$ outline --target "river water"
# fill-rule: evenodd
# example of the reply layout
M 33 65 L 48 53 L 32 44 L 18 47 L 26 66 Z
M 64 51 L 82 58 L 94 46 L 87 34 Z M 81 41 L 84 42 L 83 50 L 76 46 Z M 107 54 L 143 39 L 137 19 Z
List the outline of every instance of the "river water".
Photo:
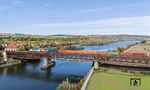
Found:
M 128 41 L 123 41 L 112 43 L 106 45 L 92 46 L 84 46 L 84 50 L 90 50 L 103 51 L 113 50 L 118 48 L 119 47 L 125 47 L 131 44 L 137 43 L 141 41 L 136 41 L 130 40 Z
M 56 90 L 56 89 L 61 82 L 67 78 L 72 81 L 78 81 L 85 76 L 92 65 L 92 63 L 90 62 L 65 62 L 56 60 L 56 65 L 45 70 L 41 70 L 39 66 L 39 61 L 26 62 L 25 64 L 21 64 L 19 65 L 2 68 L 0 68 L 0 90 Z M 85 50 L 101 50 L 106 51 L 111 49 L 115 49 L 116 47 L 120 47 L 127 46 L 127 45 L 135 43 L 137 41 L 122 41 L 124 42 L 120 42 L 112 43 L 107 45 L 97 46 L 87 46 L 86 45 Z

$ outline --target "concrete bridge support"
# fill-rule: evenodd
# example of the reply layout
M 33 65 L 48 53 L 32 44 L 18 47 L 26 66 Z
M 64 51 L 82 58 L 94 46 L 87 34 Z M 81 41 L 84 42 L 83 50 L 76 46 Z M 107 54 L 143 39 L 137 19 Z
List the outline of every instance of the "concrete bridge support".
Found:
M 43 68 L 48 68 L 50 66 L 54 66 L 55 64 L 55 62 L 50 60 L 46 57 L 42 57 L 40 60 L 42 61 L 40 61 L 41 63 L 40 67 Z
M 98 69 L 99 68 L 99 64 L 98 61 L 94 61 L 94 69 Z
M 2 53 L 4 61 L 7 62 L 8 62 L 7 54 L 6 51 L 3 51 Z

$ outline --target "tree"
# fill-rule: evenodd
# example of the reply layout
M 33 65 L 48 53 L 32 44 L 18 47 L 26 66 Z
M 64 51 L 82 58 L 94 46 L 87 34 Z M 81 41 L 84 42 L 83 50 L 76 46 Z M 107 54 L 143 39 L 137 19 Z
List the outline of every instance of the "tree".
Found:
M 141 43 L 146 43 L 146 40 L 142 40 Z
M 18 50 L 21 51 L 25 51 L 25 47 L 26 46 L 22 45 L 20 46 L 19 46 Z
M 0 50 L 4 50 L 4 48 L 1 44 L 0 46 Z
M 4 43 L 4 40 L 2 39 L 0 39 L 0 43 Z
M 83 84 L 83 79 L 79 80 L 81 81 L 76 83 L 71 83 L 68 79 L 64 81 L 58 86 L 57 90 L 80 90 Z
M 29 45 L 25 45 L 24 48 L 25 46 L 25 51 L 30 51 L 28 50 L 32 47 Z

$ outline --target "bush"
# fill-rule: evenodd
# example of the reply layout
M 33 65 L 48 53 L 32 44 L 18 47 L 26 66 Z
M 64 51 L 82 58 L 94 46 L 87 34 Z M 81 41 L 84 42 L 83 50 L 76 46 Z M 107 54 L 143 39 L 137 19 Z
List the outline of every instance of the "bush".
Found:
M 4 50 L 4 48 L 1 44 L 0 46 L 0 50 Z
M 146 43 L 146 40 L 142 40 L 141 43 Z
M 74 46 L 68 45 L 70 46 L 63 46 L 59 47 L 59 49 L 72 50 L 83 50 L 85 48 L 81 46 Z
M 2 59 L 4 58 L 0 56 L 0 61 L 4 60 Z
M 83 82 L 83 80 L 79 80 L 81 81 L 77 83 L 71 83 L 67 78 L 67 80 L 62 82 L 58 87 L 57 90 L 80 90 L 82 86 Z

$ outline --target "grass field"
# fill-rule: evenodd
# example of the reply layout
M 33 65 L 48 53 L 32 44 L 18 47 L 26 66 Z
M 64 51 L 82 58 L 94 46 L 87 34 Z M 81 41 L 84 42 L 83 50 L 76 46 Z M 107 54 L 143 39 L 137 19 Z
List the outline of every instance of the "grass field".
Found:
M 92 78 L 91 78 L 86 90 L 150 90 L 150 71 L 139 71 L 131 70 L 113 69 L 101 67 L 99 70 L 95 70 L 93 74 Z M 141 78 L 141 86 L 130 86 L 130 78 L 136 78 L 134 77 Z M 143 75 L 143 73 L 146 74 L 148 75 Z
M 140 44 L 138 44 L 133 46 L 126 51 L 129 53 L 150 53 L 150 45 Z

